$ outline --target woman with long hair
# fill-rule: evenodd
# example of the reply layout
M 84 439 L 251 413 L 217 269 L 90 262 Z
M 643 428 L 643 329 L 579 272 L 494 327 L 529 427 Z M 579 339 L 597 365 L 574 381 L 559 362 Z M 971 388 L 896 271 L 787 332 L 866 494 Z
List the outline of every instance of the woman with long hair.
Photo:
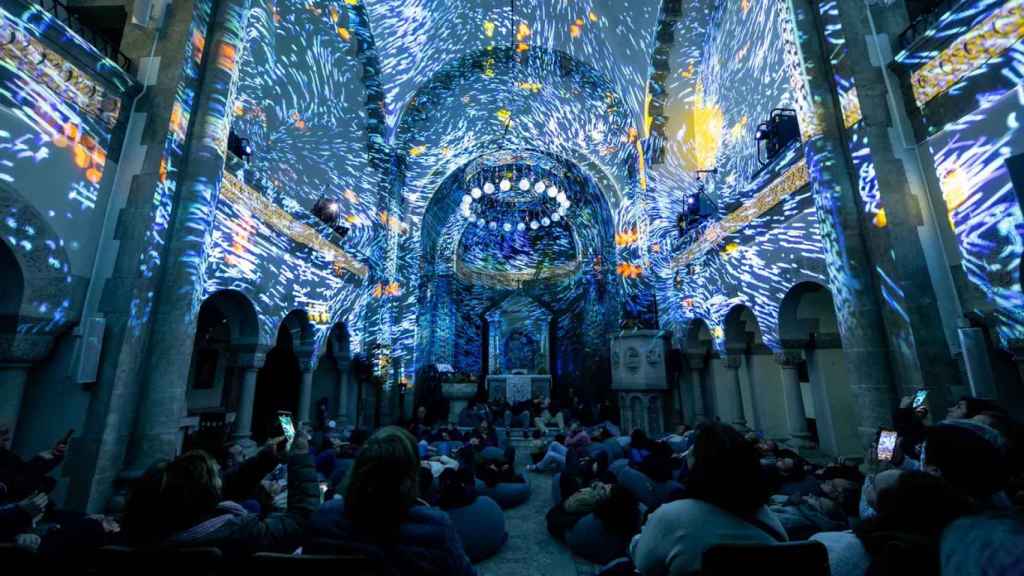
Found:
M 705 423 L 698 427 L 694 446 L 688 457 L 690 470 L 687 482 L 687 498 L 662 505 L 649 518 L 630 546 L 630 554 L 638 570 L 645 575 L 681 575 L 699 572 L 704 551 L 717 543 L 764 543 L 783 542 L 788 540 L 785 530 L 766 506 L 770 494 L 761 473 L 760 458 L 756 446 L 731 427 L 717 423 Z
M 344 497 L 327 503 L 315 513 L 311 523 L 311 531 L 314 537 L 377 547 L 401 574 L 415 574 L 473 576 L 475 571 L 465 553 L 461 542 L 448 516 L 443 511 L 432 508 L 419 498 L 419 471 L 421 467 L 416 442 L 409 432 L 399 427 L 391 426 L 380 429 L 369 439 L 356 458 L 345 484 Z
M 127 503 L 123 521 L 125 537 L 129 544 L 139 547 L 216 547 L 229 556 L 243 556 L 262 551 L 290 552 L 300 546 L 310 516 L 320 503 L 319 487 L 306 436 L 300 433 L 295 436 L 288 458 L 288 495 L 286 511 L 265 516 L 249 512 L 239 504 L 223 498 L 223 486 L 219 465 L 208 453 L 198 450 L 190 451 L 169 462 L 159 462 L 149 468 Z

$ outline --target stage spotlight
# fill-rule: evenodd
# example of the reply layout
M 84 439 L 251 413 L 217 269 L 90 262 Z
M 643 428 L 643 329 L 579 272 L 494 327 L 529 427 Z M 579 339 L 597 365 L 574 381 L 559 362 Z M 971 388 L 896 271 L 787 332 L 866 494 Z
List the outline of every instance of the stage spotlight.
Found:
M 237 157 L 248 162 L 253 154 L 253 148 L 247 138 L 239 137 L 234 131 L 230 131 L 228 138 L 228 151 Z
M 501 191 L 506 192 L 511 189 L 511 182 L 507 179 L 502 179 L 500 182 L 499 186 Z
M 524 192 L 528 191 L 530 187 L 530 181 L 526 178 L 521 179 L 521 180 L 519 184 L 519 189 Z
M 486 182 L 483 187 L 483 189 L 484 193 L 489 194 L 493 193 L 495 189 L 493 184 L 490 182 Z
M 777 108 L 772 110 L 769 120 L 759 124 L 754 136 L 757 146 L 757 155 L 759 163 L 763 166 L 769 163 L 781 154 L 781 153 L 792 141 L 800 139 L 799 126 L 796 111 L 792 109 Z M 761 142 L 765 143 L 766 158 L 762 161 L 761 154 Z
M 346 237 L 350 230 L 347 226 L 344 225 L 341 216 L 341 206 L 336 200 L 332 200 L 322 196 L 314 205 L 311 211 L 318 219 L 332 229 L 336 234 L 342 238 Z

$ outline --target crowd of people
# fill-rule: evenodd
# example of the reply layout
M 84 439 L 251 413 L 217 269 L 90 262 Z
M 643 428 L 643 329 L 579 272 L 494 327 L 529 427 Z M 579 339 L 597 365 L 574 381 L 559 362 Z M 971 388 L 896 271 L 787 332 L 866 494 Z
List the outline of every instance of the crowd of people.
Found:
M 817 465 L 760 434 L 709 421 L 654 439 L 638 430 L 622 435 L 609 408 L 591 408 L 571 397 L 564 408 L 546 398 L 527 403 L 472 402 L 451 424 L 421 405 L 407 423 L 375 430 L 340 430 L 330 422 L 301 427 L 292 441 L 274 437 L 252 455 L 231 444 L 212 450 L 191 450 L 172 460 L 155 462 L 135 483 L 124 508 L 118 516 L 76 514 L 56 509 L 47 497 L 56 483 L 49 474 L 62 463 L 68 439 L 26 461 L 9 450 L 10 430 L 0 425 L 0 539 L 45 557 L 68 558 L 112 543 L 140 549 L 214 546 L 230 559 L 264 551 L 286 553 L 357 553 L 381 560 L 400 574 L 472 575 L 473 563 L 494 554 L 509 539 L 502 512 L 530 497 L 529 474 L 552 474 L 553 502 L 544 520 L 550 534 L 580 556 L 603 566 L 605 574 L 679 575 L 700 573 L 704 553 L 716 544 L 815 541 L 826 549 L 833 576 L 888 574 L 1024 574 L 1024 528 L 1018 515 L 1024 504 L 1024 480 L 1015 425 L 999 405 L 965 397 L 940 421 L 929 425 L 927 412 L 905 400 L 893 417 L 899 441 L 890 460 Z M 524 472 L 519 470 L 512 435 L 518 433 L 531 461 Z

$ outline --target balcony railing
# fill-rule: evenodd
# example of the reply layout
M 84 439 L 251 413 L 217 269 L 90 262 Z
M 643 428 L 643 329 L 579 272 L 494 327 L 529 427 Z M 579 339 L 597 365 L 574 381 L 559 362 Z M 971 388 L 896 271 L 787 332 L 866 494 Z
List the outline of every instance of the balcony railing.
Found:
M 114 46 L 104 37 L 89 27 L 81 23 L 77 16 L 70 12 L 66 4 L 58 0 L 34 0 L 36 4 L 48 12 L 106 57 L 113 61 L 125 71 L 130 73 L 131 60 L 119 50 L 119 46 Z

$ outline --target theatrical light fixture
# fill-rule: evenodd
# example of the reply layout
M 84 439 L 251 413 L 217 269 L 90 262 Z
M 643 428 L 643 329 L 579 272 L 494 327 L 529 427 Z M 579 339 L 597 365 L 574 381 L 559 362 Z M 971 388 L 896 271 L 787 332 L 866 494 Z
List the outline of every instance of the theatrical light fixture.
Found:
M 487 194 L 492 194 L 494 191 L 494 185 L 490 182 L 486 182 L 483 187 L 484 192 Z
M 511 182 L 507 179 L 502 179 L 500 182 L 499 186 L 501 191 L 506 192 L 511 189 Z
M 526 178 L 522 178 L 519 184 L 519 189 L 524 192 L 529 190 L 530 186 L 530 181 Z
M 776 108 L 772 110 L 769 120 L 759 124 L 754 136 L 757 147 L 757 158 L 760 165 L 765 166 L 781 154 L 788 144 L 800 137 L 798 120 L 795 109 Z M 765 143 L 766 158 L 762 161 L 761 152 L 761 142 Z
M 543 181 L 539 181 L 534 185 L 534 190 L 539 194 L 544 192 L 546 187 L 545 183 Z
M 240 137 L 233 131 L 230 131 L 228 138 L 228 151 L 237 157 L 243 160 L 248 161 L 251 157 L 253 153 L 253 149 L 248 139 Z
M 346 237 L 350 230 L 343 222 L 341 214 L 341 207 L 338 201 L 321 196 L 314 205 L 311 210 L 312 214 L 329 227 L 339 236 L 342 238 Z

